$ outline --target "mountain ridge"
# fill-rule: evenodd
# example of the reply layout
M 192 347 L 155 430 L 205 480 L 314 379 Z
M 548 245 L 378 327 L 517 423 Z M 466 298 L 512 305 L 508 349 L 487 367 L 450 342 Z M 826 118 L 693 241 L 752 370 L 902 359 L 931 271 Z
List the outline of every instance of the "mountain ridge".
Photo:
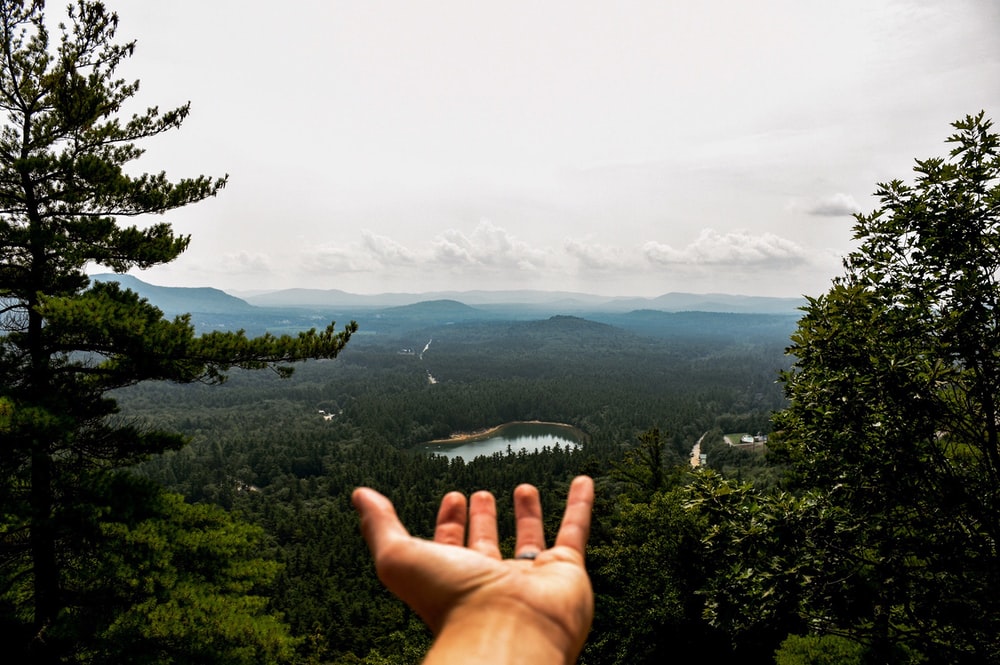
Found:
M 247 295 L 244 300 L 254 305 L 265 307 L 399 307 L 430 301 L 454 301 L 470 306 L 500 306 L 505 305 L 562 307 L 567 311 L 584 312 L 596 309 L 623 312 L 639 309 L 662 309 L 666 311 L 703 311 L 759 313 L 793 313 L 806 304 L 806 298 L 733 295 L 717 293 L 702 294 L 671 292 L 654 297 L 622 296 L 602 296 L 578 292 L 534 290 L 502 290 L 436 291 L 416 293 L 395 292 L 363 295 L 351 293 L 336 289 L 301 289 L 297 288 Z
M 213 287 L 173 287 L 153 285 L 131 275 L 98 274 L 90 276 L 96 281 L 117 281 L 168 313 L 248 313 L 271 308 L 332 309 L 356 308 L 375 310 L 402 308 L 423 303 L 447 304 L 456 310 L 458 304 L 475 309 L 492 309 L 515 308 L 538 311 L 541 316 L 550 313 L 626 312 L 638 310 L 654 310 L 671 312 L 696 311 L 734 313 L 793 314 L 806 304 L 806 298 L 752 296 L 714 293 L 706 294 L 671 292 L 653 298 L 630 296 L 602 296 L 577 292 L 533 290 L 499 290 L 439 291 L 416 293 L 355 294 L 336 289 L 285 289 L 241 297 Z
M 237 314 L 253 312 L 257 309 L 254 305 L 214 287 L 170 287 L 153 285 L 128 274 L 105 273 L 91 276 L 92 281 L 103 282 L 118 282 L 122 288 L 131 290 L 163 311 L 167 315 L 190 313 Z

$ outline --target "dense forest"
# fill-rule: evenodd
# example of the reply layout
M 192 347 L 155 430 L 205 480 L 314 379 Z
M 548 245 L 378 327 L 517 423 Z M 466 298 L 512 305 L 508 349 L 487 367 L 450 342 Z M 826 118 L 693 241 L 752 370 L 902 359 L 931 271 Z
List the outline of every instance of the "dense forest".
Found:
M 126 416 L 190 436 L 190 445 L 141 465 L 141 473 L 192 501 L 215 503 L 263 529 L 271 556 L 283 565 L 270 590 L 273 604 L 296 635 L 310 638 L 299 647 L 303 656 L 323 662 L 409 662 L 427 646 L 428 635 L 406 608 L 379 588 L 348 497 L 358 484 L 378 488 L 393 499 L 404 522 L 416 533 L 430 534 L 438 498 L 449 490 L 491 489 L 501 505 L 502 539 L 512 537 L 511 492 L 522 481 L 539 486 L 548 515 L 559 517 L 567 481 L 580 472 L 592 475 L 600 487 L 591 572 L 603 600 L 586 662 L 634 662 L 644 654 L 704 652 L 709 627 L 700 620 L 692 565 L 699 567 L 694 539 L 683 544 L 693 559 L 684 562 L 658 557 L 633 562 L 656 573 L 656 594 L 623 585 L 621 566 L 627 531 L 637 538 L 641 525 L 622 515 L 659 492 L 681 487 L 690 474 L 690 449 L 704 434 L 709 466 L 743 465 L 765 477 L 763 455 L 727 449 L 722 433 L 767 431 L 772 413 L 785 405 L 776 376 L 790 363 L 783 353 L 796 318 L 782 315 L 658 314 L 670 322 L 654 337 L 575 317 L 557 316 L 543 320 L 426 324 L 417 308 L 411 321 L 381 335 L 357 335 L 336 360 L 306 362 L 287 381 L 272 374 L 236 373 L 222 386 L 145 383 L 115 394 Z M 422 441 L 518 420 L 542 420 L 572 424 L 587 434 L 584 446 L 449 461 L 413 450 Z M 665 596 L 678 596 L 657 611 L 669 613 L 640 634 L 629 615 L 642 612 L 636 600 Z M 643 433 L 657 431 L 654 465 L 667 470 L 657 481 L 650 472 Z M 661 520 L 685 520 L 677 497 Z

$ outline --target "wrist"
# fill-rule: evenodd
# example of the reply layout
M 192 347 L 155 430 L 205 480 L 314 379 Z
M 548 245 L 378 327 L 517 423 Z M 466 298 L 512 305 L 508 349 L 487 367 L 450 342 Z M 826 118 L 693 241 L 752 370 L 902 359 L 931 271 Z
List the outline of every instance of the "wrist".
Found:
M 573 643 L 563 628 L 547 617 L 514 600 L 494 600 L 484 607 L 457 607 L 452 610 L 442 626 L 425 660 L 423 665 L 450 665 L 457 663 L 472 665 L 496 664 L 511 665 L 569 665 L 574 662 L 582 645 Z

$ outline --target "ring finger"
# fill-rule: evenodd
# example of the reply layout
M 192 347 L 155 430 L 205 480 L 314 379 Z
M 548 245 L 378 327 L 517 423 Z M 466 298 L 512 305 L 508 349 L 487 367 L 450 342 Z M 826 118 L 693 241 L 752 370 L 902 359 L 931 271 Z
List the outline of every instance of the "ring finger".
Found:
M 531 485 L 523 484 L 517 487 L 514 492 L 514 503 L 516 526 L 516 533 L 515 558 L 532 558 L 530 554 L 536 554 L 545 549 L 544 532 L 539 494 L 537 488 Z

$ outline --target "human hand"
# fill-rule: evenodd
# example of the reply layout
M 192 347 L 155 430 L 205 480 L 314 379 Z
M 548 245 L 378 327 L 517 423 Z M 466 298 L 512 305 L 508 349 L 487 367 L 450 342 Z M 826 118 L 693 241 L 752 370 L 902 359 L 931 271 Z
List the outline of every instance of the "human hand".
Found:
M 447 493 L 440 504 L 433 541 L 412 537 L 399 520 L 389 499 L 369 488 L 358 488 L 351 498 L 361 517 L 362 533 L 374 557 L 376 569 L 382 583 L 420 615 L 437 637 L 426 662 L 513 662 L 529 656 L 536 662 L 573 662 L 583 645 L 593 617 L 593 593 L 583 564 L 594 496 L 593 481 L 582 475 L 572 482 L 564 515 L 554 546 L 546 550 L 538 489 L 530 485 L 519 485 L 514 492 L 516 531 L 515 559 L 502 559 L 498 545 L 495 498 L 487 491 L 473 493 L 467 510 L 465 497 L 457 492 Z

